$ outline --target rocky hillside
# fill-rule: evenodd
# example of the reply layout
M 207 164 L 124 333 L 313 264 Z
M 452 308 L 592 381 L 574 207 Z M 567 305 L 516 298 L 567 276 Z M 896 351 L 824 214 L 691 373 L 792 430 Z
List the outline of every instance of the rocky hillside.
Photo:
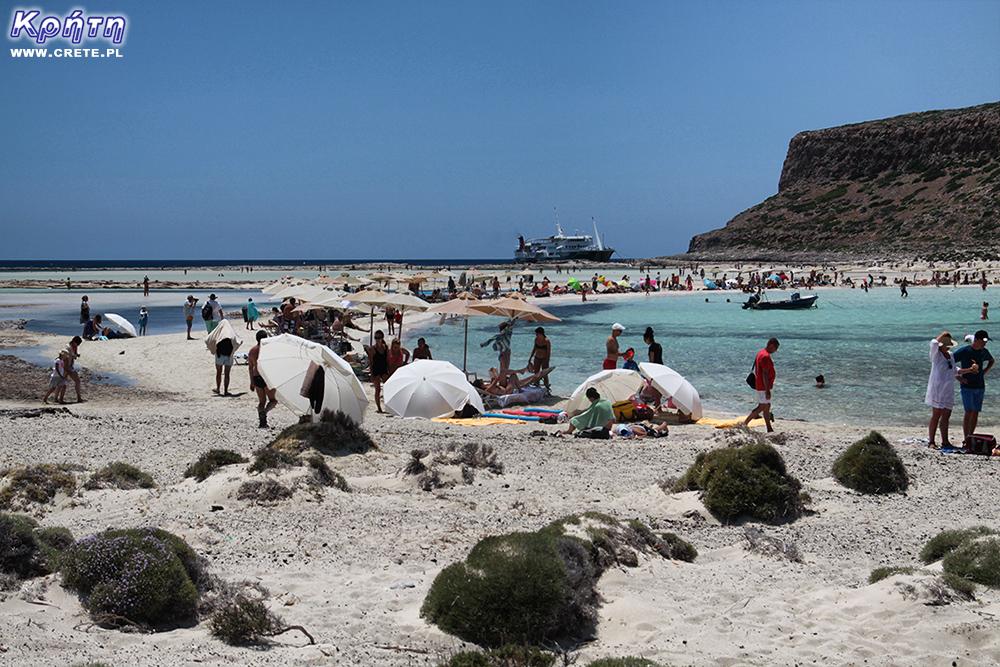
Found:
M 1000 102 L 963 109 L 925 112 L 798 134 L 791 140 L 776 195 L 734 217 L 725 227 L 692 238 L 687 256 L 694 260 L 736 256 L 746 259 L 786 259 L 794 257 L 844 255 L 904 255 L 933 259 L 997 259 L 1000 253 Z

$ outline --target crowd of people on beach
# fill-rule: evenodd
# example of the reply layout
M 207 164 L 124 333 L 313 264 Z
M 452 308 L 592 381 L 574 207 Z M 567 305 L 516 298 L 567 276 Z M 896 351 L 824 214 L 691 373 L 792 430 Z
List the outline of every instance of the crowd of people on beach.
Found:
M 397 370 L 412 361 L 434 358 L 425 338 L 419 338 L 412 351 L 403 346 L 397 334 L 403 314 L 390 306 L 385 308 L 387 336 L 381 329 L 374 332 L 354 322 L 348 309 L 312 306 L 288 297 L 265 320 L 252 297 L 242 309 L 245 330 L 257 330 L 256 341 L 248 356 L 250 390 L 258 395 L 259 426 L 267 427 L 267 415 L 276 405 L 275 395 L 257 370 L 260 342 L 270 335 L 288 333 L 319 342 L 351 361 L 359 375 L 366 372 L 373 386 L 377 413 L 382 411 L 382 386 Z M 949 435 L 949 421 L 954 405 L 954 384 L 960 384 L 963 407 L 963 446 L 975 435 L 985 390 L 984 377 L 995 362 L 986 348 L 989 338 L 984 329 L 967 336 L 963 347 L 952 352 L 956 344 L 947 330 L 930 342 L 931 370 L 924 402 L 933 409 L 928 425 L 929 445 L 937 449 L 955 449 Z M 489 379 L 476 380 L 476 388 L 484 395 L 504 396 L 532 389 L 549 390 L 553 346 L 543 327 L 537 327 L 530 353 L 523 368 L 511 368 L 511 341 L 518 319 L 501 322 L 496 333 L 480 345 L 492 347 L 497 356 L 497 367 L 489 369 Z M 647 274 L 637 282 L 626 275 L 616 282 L 594 272 L 590 282 L 570 278 L 564 286 L 529 275 L 518 277 L 516 286 L 508 275 L 506 290 L 542 295 L 571 291 L 586 293 L 691 289 L 695 278 L 706 279 L 705 268 L 693 268 L 664 276 Z M 77 401 L 84 402 L 77 365 L 81 342 L 132 336 L 120 326 L 112 327 L 101 314 L 91 314 L 90 296 L 82 295 L 80 306 L 81 333 L 54 359 L 48 388 L 42 401 L 66 402 L 66 387 L 73 383 Z M 720 287 L 747 290 L 775 287 L 833 285 L 856 287 L 852 278 L 831 267 L 796 272 L 792 269 L 745 271 L 740 267 L 735 279 L 710 273 Z M 747 381 L 755 393 L 755 406 L 743 421 L 744 425 L 762 417 L 766 430 L 772 432 L 771 395 L 776 376 L 772 357 L 781 346 L 777 338 L 771 338 L 755 357 Z M 989 283 L 985 269 L 962 271 L 957 266 L 934 271 L 927 280 L 894 279 L 904 298 L 910 285 L 980 285 L 984 291 Z M 226 314 L 214 292 L 199 309 L 199 298 L 189 294 L 183 305 L 187 339 L 192 340 L 193 319 L 200 314 L 209 335 L 226 320 Z M 608 418 L 609 402 L 598 394 L 584 413 L 573 418 L 564 433 L 578 433 L 597 428 L 613 434 L 616 420 L 614 410 Z M 620 349 L 624 325 L 613 323 L 605 343 L 602 370 L 639 369 L 635 348 Z M 481 281 L 463 274 L 458 282 L 449 277 L 447 289 L 433 290 L 431 298 L 455 299 L 461 286 L 484 298 L 500 295 L 503 286 L 495 274 Z M 228 395 L 235 348 L 225 337 L 214 346 L 217 394 Z M 644 387 L 632 398 L 637 407 L 659 411 L 676 407 L 669 396 L 665 397 L 646 379 Z M 643 334 L 649 362 L 663 365 L 663 353 L 651 326 Z M 372 334 L 371 346 L 363 345 L 364 353 L 354 353 L 349 329 Z M 886 285 L 887 276 L 869 274 L 857 283 L 864 289 Z M 652 425 L 635 427 L 627 435 L 655 437 L 666 431 Z M 142 305 L 138 317 L 138 336 L 146 335 L 150 312 Z M 983 301 L 979 319 L 988 320 L 989 303 Z M 144 297 L 149 295 L 148 275 L 142 282 Z M 816 376 L 816 387 L 827 386 L 823 375 Z M 419 282 L 409 286 L 419 293 Z

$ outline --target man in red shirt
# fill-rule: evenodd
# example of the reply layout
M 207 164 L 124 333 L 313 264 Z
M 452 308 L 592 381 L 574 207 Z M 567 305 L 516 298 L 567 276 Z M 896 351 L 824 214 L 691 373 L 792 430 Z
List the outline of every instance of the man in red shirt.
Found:
M 770 356 L 778 350 L 780 343 L 776 338 L 771 338 L 767 343 L 766 347 L 758 353 L 755 360 L 754 369 L 756 380 L 755 386 L 757 405 L 744 421 L 747 426 L 751 421 L 761 415 L 764 417 L 767 432 L 773 432 L 771 415 L 770 411 L 771 393 L 775 378 L 775 370 Z

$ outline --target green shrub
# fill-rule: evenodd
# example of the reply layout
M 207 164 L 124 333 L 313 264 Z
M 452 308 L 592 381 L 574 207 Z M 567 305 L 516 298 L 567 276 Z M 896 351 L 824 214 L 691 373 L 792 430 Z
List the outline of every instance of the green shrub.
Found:
M 660 663 L 655 662 L 644 658 L 630 656 L 621 658 L 604 658 L 588 663 L 588 667 L 661 667 Z
M 240 463 L 246 463 L 247 459 L 233 451 L 220 449 L 213 449 L 201 455 L 198 460 L 185 471 L 184 477 L 193 477 L 199 482 L 203 481 L 213 474 L 215 470 L 223 466 Z
M 708 510 L 726 522 L 743 514 L 769 523 L 796 517 L 801 513 L 806 497 L 801 491 L 801 484 L 797 479 L 787 473 L 783 459 L 774 447 L 766 443 L 755 443 L 740 447 L 720 449 L 699 453 L 694 464 L 673 487 L 673 491 L 704 490 L 703 502 Z
M 971 537 L 946 554 L 942 560 L 943 570 L 964 579 L 993 588 L 1000 588 L 1000 538 L 994 535 Z
M 45 575 L 57 570 L 62 552 L 73 543 L 73 537 L 67 528 L 40 528 L 35 520 L 27 516 L 0 514 L 0 573 L 11 574 L 18 578 L 27 578 Z
M 697 557 L 698 553 L 695 547 L 675 534 L 673 533 L 664 533 L 660 537 L 666 545 L 669 553 L 666 557 L 676 560 L 693 563 Z
M 924 547 L 919 555 L 921 562 L 930 563 L 942 559 L 946 554 L 952 551 L 967 540 L 982 536 L 995 534 L 995 531 L 985 526 L 980 526 L 972 528 L 944 530 L 930 540 Z
M 196 583 L 200 574 L 197 556 L 181 538 L 157 528 L 148 527 L 136 529 L 109 530 L 81 540 L 64 553 L 61 569 L 64 585 L 77 590 L 84 595 L 86 608 L 99 619 L 115 625 L 125 621 L 144 626 L 175 622 L 195 615 L 199 598 Z
M 299 455 L 309 448 L 315 449 L 322 453 L 332 455 L 347 453 L 364 453 L 377 447 L 372 439 L 351 417 L 340 411 L 333 413 L 325 409 L 319 422 L 295 424 L 283 430 L 267 447 Z
M 263 637 L 273 634 L 282 624 L 281 620 L 267 609 L 263 602 L 240 595 L 226 604 L 213 615 L 210 622 L 210 633 L 228 643 L 235 645 L 257 643 Z
M 68 495 L 76 490 L 76 478 L 67 464 L 39 464 L 2 471 L 4 476 L 8 476 L 11 482 L 0 491 L 0 509 L 11 509 L 17 501 L 43 504 L 52 500 L 58 492 L 62 491 Z
M 515 533 L 483 539 L 471 550 L 465 562 L 455 563 L 443 569 L 435 579 L 421 608 L 421 615 L 444 631 L 470 642 L 489 647 L 499 647 L 509 643 L 534 644 L 561 636 L 583 632 L 589 628 L 572 625 L 588 615 L 573 607 L 571 593 L 567 590 L 568 568 L 560 552 L 567 554 L 575 570 L 574 577 L 581 578 L 589 562 L 588 555 L 577 542 L 540 533 Z M 585 622 L 592 625 L 592 619 Z
M 554 655 L 538 648 L 513 645 L 507 645 L 497 649 L 485 651 L 470 651 L 458 653 L 446 663 L 442 663 L 439 667 L 552 667 L 557 659 Z
M 298 457 L 285 451 L 276 450 L 268 447 L 264 447 L 257 451 L 253 462 L 248 469 L 249 472 L 263 472 L 264 470 L 295 466 L 300 464 Z
M 105 488 L 129 489 L 152 488 L 156 486 L 152 476 L 131 465 L 121 462 L 113 462 L 93 474 L 84 485 L 85 489 L 91 490 Z
M 859 492 L 871 494 L 889 493 L 906 490 L 908 483 L 908 476 L 905 468 L 892 445 L 878 432 L 872 431 L 869 435 L 851 445 L 833 464 L 833 474 L 840 483 Z
M 942 581 L 953 590 L 969 600 L 974 599 L 974 595 L 976 586 L 975 582 L 950 572 L 944 572 L 942 575 Z
M 874 584 L 887 578 L 898 574 L 907 575 L 914 574 L 917 570 L 913 567 L 903 566 L 905 567 L 882 567 L 874 569 L 869 577 L 869 583 Z

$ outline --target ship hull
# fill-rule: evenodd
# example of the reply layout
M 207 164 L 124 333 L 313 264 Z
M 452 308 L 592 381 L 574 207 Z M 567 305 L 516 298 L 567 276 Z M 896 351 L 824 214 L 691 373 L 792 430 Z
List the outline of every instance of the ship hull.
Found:
M 515 252 L 515 262 L 532 263 L 547 261 L 561 261 L 578 260 L 598 262 L 608 262 L 613 254 L 615 249 L 606 248 L 605 249 L 581 250 L 550 254 L 545 254 L 525 253 L 518 251 Z

